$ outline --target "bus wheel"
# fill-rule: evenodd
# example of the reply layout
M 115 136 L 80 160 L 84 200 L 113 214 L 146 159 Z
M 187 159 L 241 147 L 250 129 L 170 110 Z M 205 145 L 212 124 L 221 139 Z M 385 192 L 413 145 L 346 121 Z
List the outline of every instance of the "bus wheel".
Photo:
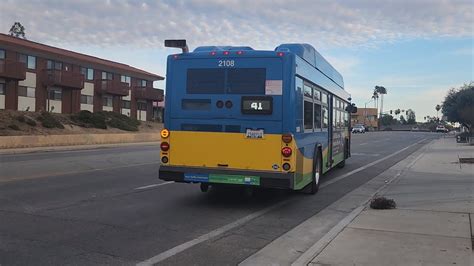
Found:
M 209 188 L 209 184 L 205 183 L 202 183 L 201 182 L 200 187 L 201 192 L 207 192 Z
M 311 194 L 315 194 L 318 192 L 319 188 L 322 171 L 321 162 L 321 152 L 320 154 L 318 151 L 317 156 L 313 157 L 316 158 L 316 162 L 313 163 L 313 172 L 312 181 L 309 185 L 309 193 Z

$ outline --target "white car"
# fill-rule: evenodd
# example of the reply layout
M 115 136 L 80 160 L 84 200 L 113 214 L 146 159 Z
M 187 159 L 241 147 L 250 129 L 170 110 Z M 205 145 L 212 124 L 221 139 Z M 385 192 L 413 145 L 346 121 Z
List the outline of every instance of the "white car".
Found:
M 436 128 L 436 132 L 440 132 L 447 133 L 448 131 L 447 127 L 446 129 L 444 125 L 438 125 Z
M 365 133 L 365 127 L 362 125 L 355 125 L 352 129 L 352 133 Z

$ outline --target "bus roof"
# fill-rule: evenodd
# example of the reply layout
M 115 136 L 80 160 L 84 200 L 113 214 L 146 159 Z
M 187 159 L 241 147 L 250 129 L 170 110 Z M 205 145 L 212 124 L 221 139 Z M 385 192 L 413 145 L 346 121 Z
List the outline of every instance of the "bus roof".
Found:
M 310 44 L 300 43 L 290 43 L 288 44 L 282 44 L 276 47 L 274 51 L 283 52 L 289 52 L 294 54 L 298 56 L 317 69 L 326 76 L 342 88 L 344 88 L 344 83 L 342 75 L 312 46 Z M 252 48 L 248 46 L 201 46 L 194 49 L 193 53 L 200 53 L 216 51 L 246 51 L 260 53 L 270 51 L 257 51 Z

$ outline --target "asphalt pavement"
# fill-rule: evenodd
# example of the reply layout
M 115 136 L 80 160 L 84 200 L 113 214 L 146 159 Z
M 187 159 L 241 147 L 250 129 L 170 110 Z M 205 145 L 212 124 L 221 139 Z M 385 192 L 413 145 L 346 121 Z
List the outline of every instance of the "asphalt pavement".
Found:
M 315 196 L 279 190 L 263 190 L 250 197 L 238 189 L 224 190 L 212 190 L 208 193 L 201 193 L 198 185 L 164 182 L 158 179 L 158 145 L 143 145 L 75 151 L 41 152 L 22 154 L 0 155 L 0 265 L 73 265 L 96 264 L 133 265 L 141 262 L 168 265 L 235 265 L 249 257 L 272 241 L 319 212 L 329 205 L 387 169 L 439 135 L 434 133 L 412 132 L 371 132 L 352 136 L 352 156 L 343 169 L 335 169 L 322 178 L 324 186 Z

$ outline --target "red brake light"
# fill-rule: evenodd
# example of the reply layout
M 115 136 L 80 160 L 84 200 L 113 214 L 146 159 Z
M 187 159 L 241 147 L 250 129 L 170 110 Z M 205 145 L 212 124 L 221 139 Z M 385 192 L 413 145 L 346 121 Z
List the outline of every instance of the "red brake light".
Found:
M 162 142 L 160 145 L 161 150 L 164 151 L 168 151 L 170 147 L 169 143 L 167 142 Z
M 243 53 L 243 51 L 237 51 L 237 55 L 242 55 Z
M 211 54 L 209 55 L 215 56 L 217 54 L 215 53 L 217 52 L 213 51 L 209 53 Z
M 278 52 L 277 55 L 279 56 L 283 56 L 285 54 L 282 52 Z
M 175 59 L 178 59 L 178 55 L 173 55 L 174 60 Z
M 286 157 L 290 157 L 292 154 L 292 149 L 289 147 L 283 147 L 281 151 L 283 156 Z
M 282 141 L 285 143 L 290 143 L 292 140 L 292 135 L 290 134 L 286 134 L 282 135 Z
M 223 54 L 225 55 L 229 55 L 229 51 L 224 51 Z

